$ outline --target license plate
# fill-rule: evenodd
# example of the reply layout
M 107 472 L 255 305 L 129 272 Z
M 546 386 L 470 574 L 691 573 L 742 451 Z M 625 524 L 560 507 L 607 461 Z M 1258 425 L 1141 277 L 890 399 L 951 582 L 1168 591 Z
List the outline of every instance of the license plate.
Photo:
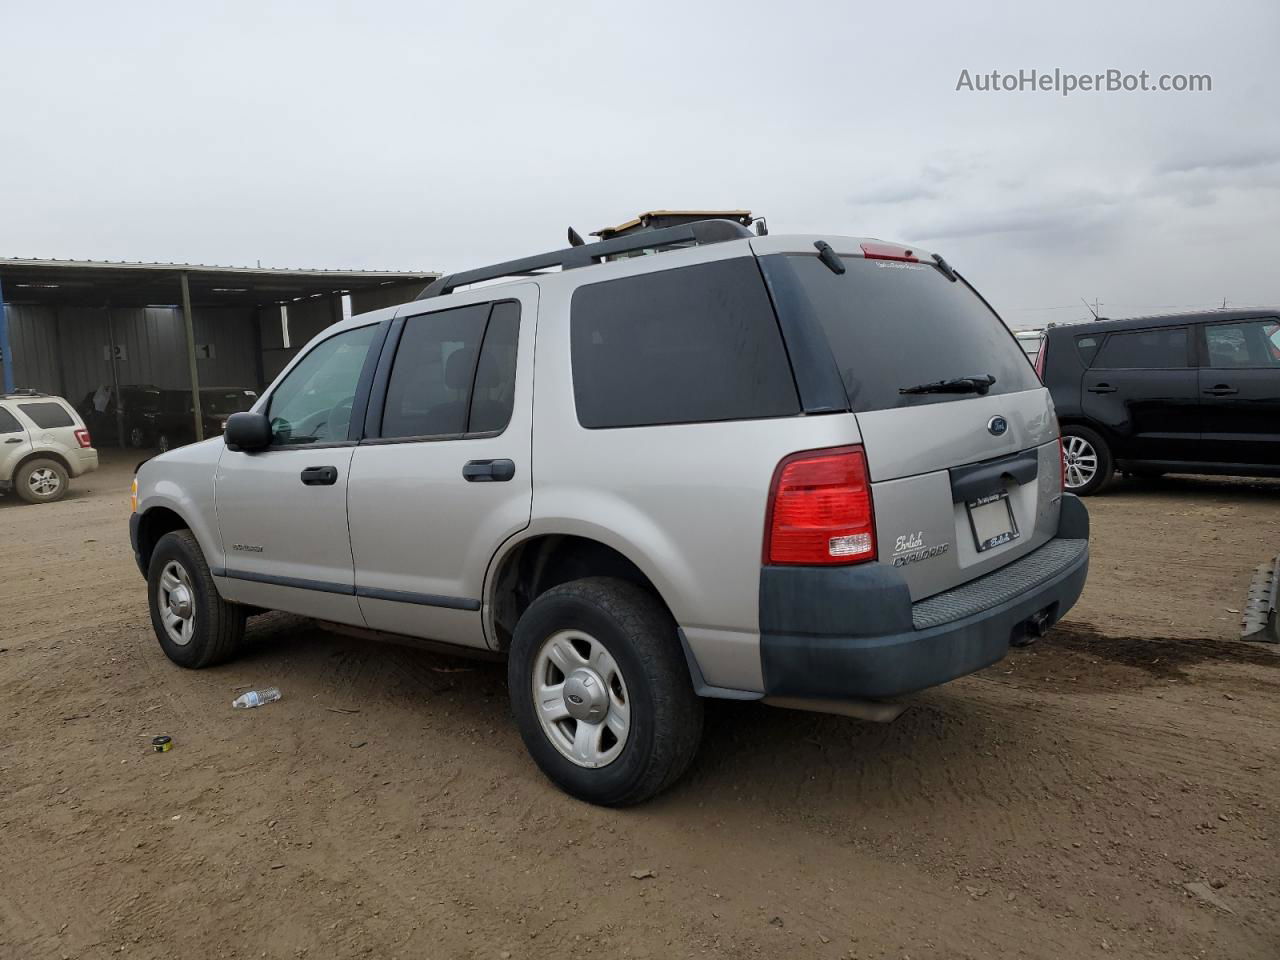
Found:
M 1002 491 L 966 503 L 976 548 L 979 553 L 1007 543 L 1017 538 L 1019 534 L 1007 492 Z

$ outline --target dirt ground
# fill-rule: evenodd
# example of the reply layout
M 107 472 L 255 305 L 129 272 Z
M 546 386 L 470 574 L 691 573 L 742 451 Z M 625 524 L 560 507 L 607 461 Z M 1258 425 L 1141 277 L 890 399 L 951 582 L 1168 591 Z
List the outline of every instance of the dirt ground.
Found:
M 532 766 L 509 719 L 502 668 L 334 636 L 279 614 L 251 620 L 252 645 L 237 662 L 195 673 L 170 665 L 155 642 L 126 538 L 131 457 L 112 456 L 64 502 L 39 508 L 0 502 L 0 957 L 478 957 L 1037 957 L 1280 957 L 1280 655 L 1232 640 L 1251 568 L 1280 550 L 1280 482 L 1182 479 L 1120 485 L 1089 503 L 1095 527 L 1091 578 L 1083 600 L 1052 636 L 978 675 L 925 694 L 891 726 L 743 704 L 709 703 L 705 741 L 692 774 L 650 805 L 619 812 L 589 807 L 558 793 Z M 230 709 L 242 687 L 280 685 L 285 699 L 255 711 Z M 171 753 L 149 753 L 150 736 L 172 735 Z

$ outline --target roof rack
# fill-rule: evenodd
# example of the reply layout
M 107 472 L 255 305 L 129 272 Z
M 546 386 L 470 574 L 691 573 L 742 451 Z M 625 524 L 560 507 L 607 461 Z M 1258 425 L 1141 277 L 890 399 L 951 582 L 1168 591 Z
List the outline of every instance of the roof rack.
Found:
M 752 237 L 752 232 L 740 224 L 726 220 L 704 220 L 673 227 L 642 232 L 594 243 L 578 245 L 547 253 L 509 261 L 441 277 L 432 282 L 416 299 L 426 299 L 449 294 L 459 287 L 505 277 L 529 276 L 541 271 L 557 267 L 566 270 L 592 265 L 608 257 L 635 251 L 684 244 L 704 245 Z

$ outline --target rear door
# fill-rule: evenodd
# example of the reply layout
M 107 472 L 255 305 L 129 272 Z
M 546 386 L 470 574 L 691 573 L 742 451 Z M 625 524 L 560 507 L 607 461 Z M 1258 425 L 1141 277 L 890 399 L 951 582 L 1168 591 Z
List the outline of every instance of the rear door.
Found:
M 1199 459 L 1220 464 L 1236 464 L 1274 467 L 1280 465 L 1280 319 L 1272 317 L 1205 324 L 1199 328 L 1202 354 L 1199 374 L 1200 406 L 1203 437 Z
M 0 480 L 11 481 L 19 460 L 30 450 L 27 428 L 4 406 L 0 404 Z
M 1113 443 L 1113 453 L 1117 460 L 1178 461 L 1199 459 L 1199 389 L 1190 327 L 1178 326 L 1108 333 L 1083 379 L 1082 406 L 1085 416 L 1104 427 Z
M 503 290 L 501 298 L 430 310 L 433 301 L 410 304 L 396 320 L 372 398 L 363 442 L 355 449 L 347 498 L 358 600 L 366 622 L 373 629 L 478 647 L 486 646 L 480 613 L 486 569 L 499 544 L 529 524 L 532 500 L 532 419 L 533 349 L 538 299 L 537 285 L 524 284 Z

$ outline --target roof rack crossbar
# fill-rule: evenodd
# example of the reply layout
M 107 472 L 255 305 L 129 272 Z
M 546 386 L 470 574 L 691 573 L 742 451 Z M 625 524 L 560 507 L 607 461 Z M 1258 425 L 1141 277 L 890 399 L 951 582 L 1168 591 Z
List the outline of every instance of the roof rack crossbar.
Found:
M 566 270 L 592 265 L 609 256 L 641 250 L 692 242 L 699 245 L 752 237 L 752 232 L 740 224 L 726 220 L 705 220 L 677 226 L 644 232 L 504 262 L 440 277 L 418 295 L 418 300 L 445 295 L 460 287 L 504 277 L 525 276 L 556 267 Z

